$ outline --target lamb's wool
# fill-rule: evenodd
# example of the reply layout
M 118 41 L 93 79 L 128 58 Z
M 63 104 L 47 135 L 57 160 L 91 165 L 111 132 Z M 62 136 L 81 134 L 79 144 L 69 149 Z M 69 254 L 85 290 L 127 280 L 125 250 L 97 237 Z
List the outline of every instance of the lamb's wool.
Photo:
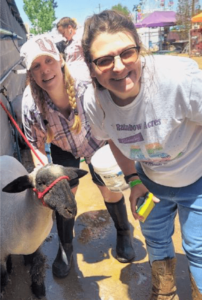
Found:
M 74 196 L 71 191 L 71 185 L 76 179 L 84 176 L 88 173 L 83 170 L 51 164 L 47 165 L 35 170 L 29 174 L 19 161 L 10 156 L 0 156 L 0 188 L 1 192 L 0 199 L 0 206 L 1 224 L 0 228 L 1 239 L 0 248 L 1 258 L 0 262 L 1 272 L 1 287 L 3 288 L 7 283 L 8 278 L 6 266 L 6 261 L 11 254 L 18 254 L 29 255 L 25 262 L 31 264 L 32 291 L 39 298 L 45 295 L 44 277 L 45 275 L 45 261 L 44 257 L 38 249 L 50 232 L 53 224 L 53 210 L 59 211 L 58 213 L 67 218 L 76 216 L 76 204 Z M 68 176 L 69 180 L 63 179 L 51 188 L 44 196 L 44 201 L 47 206 L 43 206 L 42 202 L 38 199 L 36 193 L 32 191 L 35 187 L 40 193 L 55 180 L 61 176 Z

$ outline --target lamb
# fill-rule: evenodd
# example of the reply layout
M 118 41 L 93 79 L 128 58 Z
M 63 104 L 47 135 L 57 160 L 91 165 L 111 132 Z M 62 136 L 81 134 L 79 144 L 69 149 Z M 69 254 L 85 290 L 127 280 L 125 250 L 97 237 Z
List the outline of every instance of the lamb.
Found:
M 8 274 L 11 270 L 11 254 L 20 254 L 24 255 L 25 263 L 31 263 L 30 273 L 31 277 L 31 286 L 33 294 L 40 299 L 41 297 L 45 296 L 45 287 L 44 283 L 45 273 L 45 259 L 39 248 L 50 232 L 53 224 L 53 211 L 56 211 L 66 218 L 71 218 L 75 216 L 77 212 L 77 208 L 75 198 L 71 191 L 71 187 L 77 179 L 82 177 L 88 173 L 87 171 L 71 167 L 65 167 L 54 164 L 48 164 L 35 170 L 29 174 L 21 163 L 11 156 L 0 156 L 0 188 L 1 192 L 0 201 L 1 226 L 0 231 L 0 236 L 1 240 L 0 247 L 1 259 L 0 257 L 1 279 L 1 286 L 4 290 L 8 280 Z M 56 179 L 61 180 L 50 186 Z M 46 190 L 48 186 L 50 189 Z

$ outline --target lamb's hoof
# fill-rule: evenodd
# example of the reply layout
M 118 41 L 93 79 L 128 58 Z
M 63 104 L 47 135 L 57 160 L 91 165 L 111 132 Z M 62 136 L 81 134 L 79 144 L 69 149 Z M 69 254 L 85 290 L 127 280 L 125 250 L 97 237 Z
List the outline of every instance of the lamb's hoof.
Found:
M 40 299 L 46 295 L 45 287 L 44 283 L 40 284 L 40 285 L 34 282 L 31 284 L 31 288 L 34 295 L 39 299 Z

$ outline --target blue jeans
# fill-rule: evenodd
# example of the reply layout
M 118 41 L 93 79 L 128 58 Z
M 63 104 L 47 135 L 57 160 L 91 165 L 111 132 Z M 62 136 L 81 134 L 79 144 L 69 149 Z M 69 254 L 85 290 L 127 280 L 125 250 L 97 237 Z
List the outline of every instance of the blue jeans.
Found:
M 172 240 L 172 236 L 174 232 L 174 220 L 177 213 L 178 212 L 181 227 L 182 241 L 182 245 L 188 260 L 189 268 L 199 290 L 202 294 L 202 177 L 197 181 L 189 186 L 178 188 L 174 188 L 161 185 L 155 183 L 148 178 L 143 171 L 140 164 L 136 164 L 137 171 L 141 180 L 148 189 L 152 193 L 161 200 L 158 204 L 157 203 L 145 222 L 140 224 L 142 232 L 145 238 L 150 263 L 157 260 L 162 260 L 166 258 L 172 258 L 175 256 L 175 252 Z M 186 175 L 191 177 L 191 172 Z

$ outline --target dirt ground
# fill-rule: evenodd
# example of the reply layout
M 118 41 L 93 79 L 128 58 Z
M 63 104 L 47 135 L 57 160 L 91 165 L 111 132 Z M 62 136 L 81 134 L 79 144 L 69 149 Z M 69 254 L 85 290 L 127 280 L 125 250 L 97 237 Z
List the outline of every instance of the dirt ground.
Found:
M 73 264 L 69 275 L 65 279 L 60 279 L 53 277 L 51 267 L 57 252 L 58 246 L 57 231 L 54 223 L 53 229 L 44 243 L 43 242 L 42 250 L 45 255 L 47 260 L 46 275 L 46 296 L 43 300 L 141 300 L 148 300 L 151 287 L 151 272 L 146 251 L 144 239 L 141 233 L 139 223 L 133 219 L 130 209 L 128 198 L 129 194 L 129 190 L 124 191 L 130 225 L 136 257 L 133 263 L 121 264 L 115 258 L 115 247 L 116 243 L 115 230 L 111 219 L 104 205 L 99 190 L 92 182 L 89 174 L 80 180 L 80 184 L 76 198 L 78 207 L 78 211 L 75 224 L 74 239 L 73 243 L 74 247 Z M 13 270 L 10 276 L 10 279 L 3 296 L 3 300 L 34 300 L 36 299 L 31 292 L 30 287 L 29 267 L 23 265 L 23 260 L 21 256 L 13 256 Z M 179 296 L 180 300 L 191 300 L 191 291 L 188 273 L 187 261 L 182 249 L 181 244 L 180 228 L 178 218 L 176 218 L 175 226 L 175 232 L 173 238 L 176 251 L 177 263 L 176 277 Z M 22 151 L 23 164 L 30 172 L 33 167 L 28 150 Z M 82 161 L 81 168 L 88 170 L 87 165 Z

